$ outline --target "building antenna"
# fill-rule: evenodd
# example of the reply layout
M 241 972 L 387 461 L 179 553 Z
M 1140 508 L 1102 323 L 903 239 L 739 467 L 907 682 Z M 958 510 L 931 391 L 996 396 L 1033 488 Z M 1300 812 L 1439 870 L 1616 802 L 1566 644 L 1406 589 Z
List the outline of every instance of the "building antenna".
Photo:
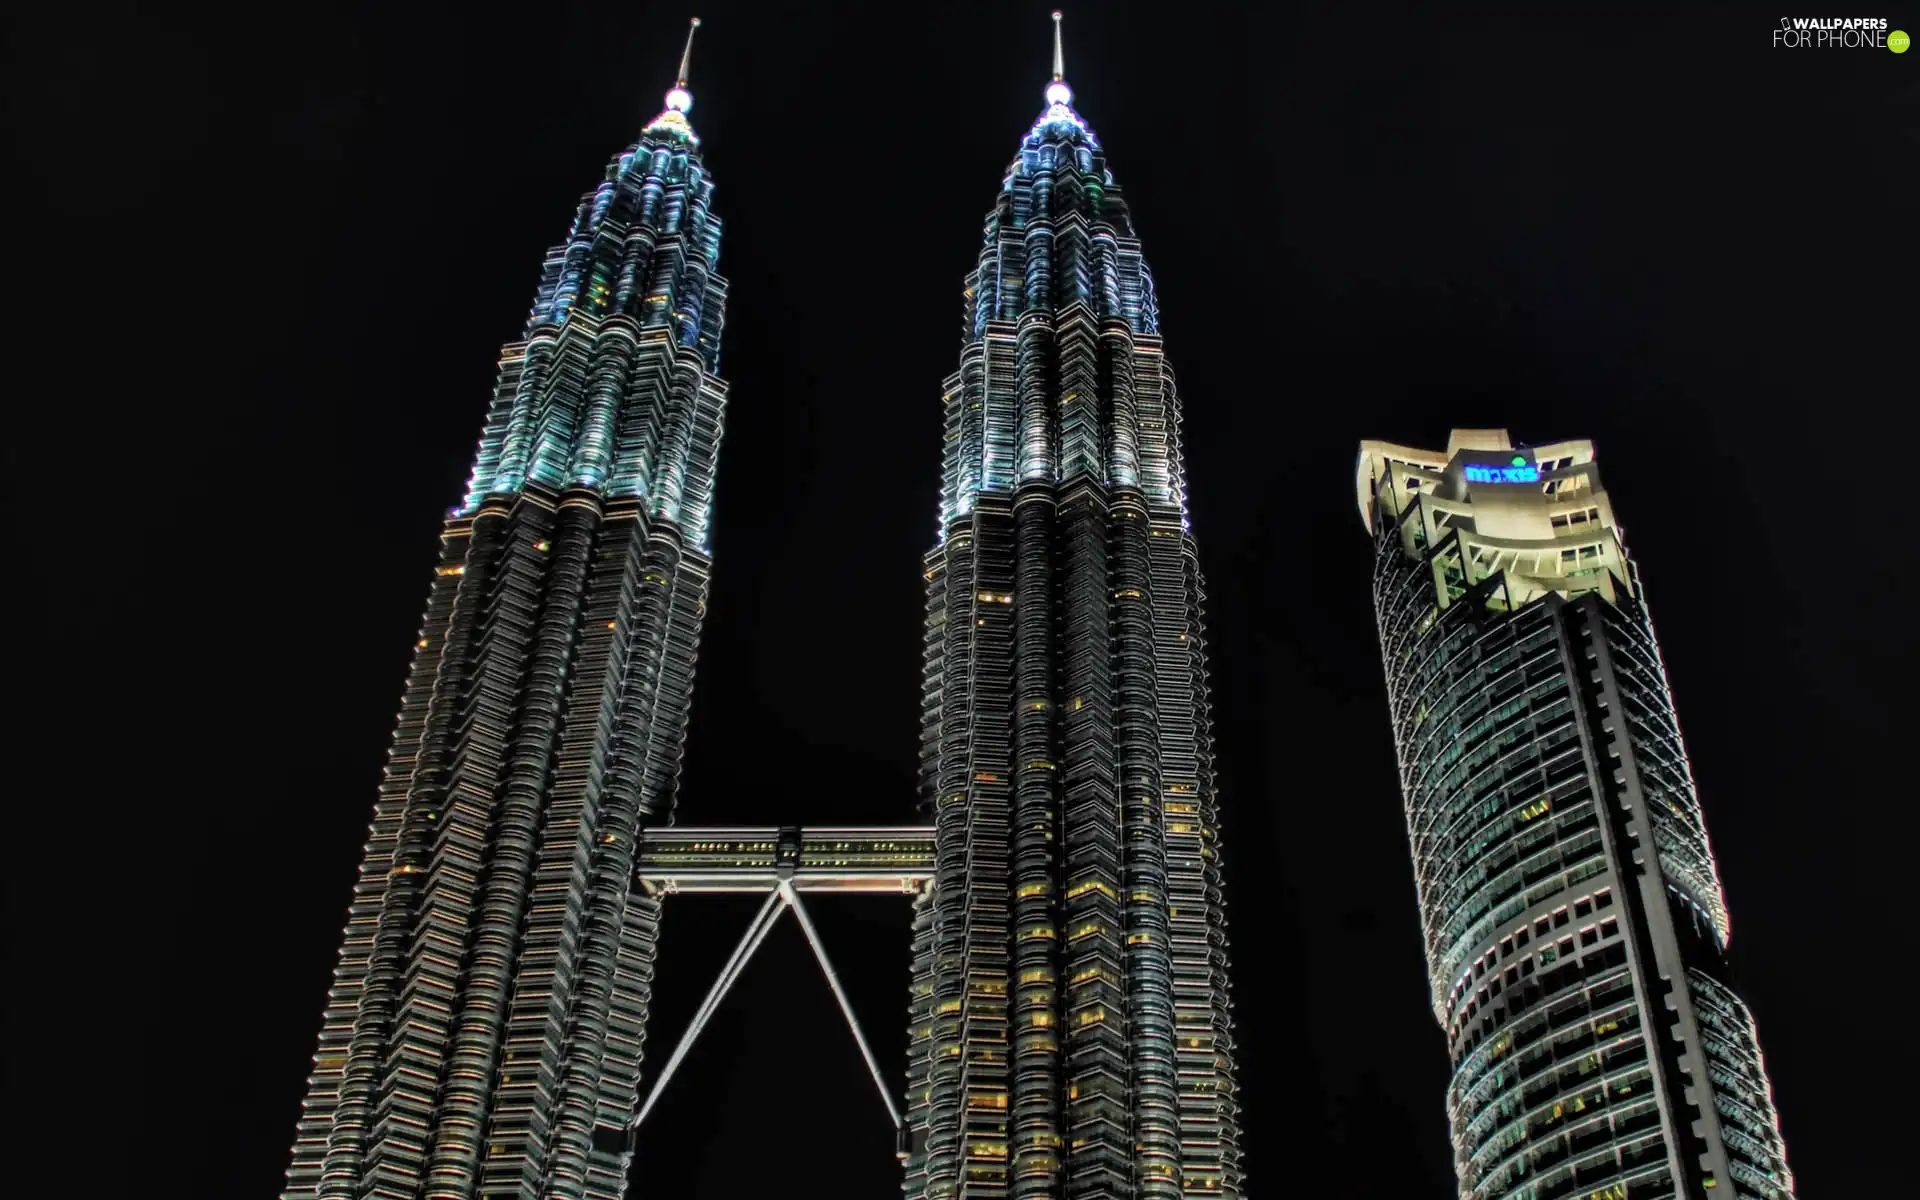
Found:
M 701 20 L 697 15 L 691 18 L 689 31 L 679 68 L 677 79 L 677 86 L 685 89 L 689 77 L 691 52 L 695 33 L 701 24 Z
M 1064 61 L 1061 26 L 1062 14 L 1058 9 L 1051 14 L 1054 25 L 1052 79 L 1046 91 L 1046 98 L 1049 105 L 1067 105 L 1071 103 L 1072 92 L 1064 81 Z
M 676 84 L 667 95 L 665 103 L 667 110 L 683 114 L 690 110 L 693 98 L 687 89 L 691 52 L 695 33 L 701 24 L 700 18 L 694 15 L 691 19 L 688 36 L 679 66 Z

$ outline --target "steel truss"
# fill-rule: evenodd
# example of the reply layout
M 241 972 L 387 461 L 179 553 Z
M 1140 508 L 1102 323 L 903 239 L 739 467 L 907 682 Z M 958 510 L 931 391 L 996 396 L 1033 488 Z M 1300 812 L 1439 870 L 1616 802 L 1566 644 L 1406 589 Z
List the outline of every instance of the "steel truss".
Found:
M 932 827 L 773 828 L 733 827 L 656 829 L 643 831 L 637 861 L 637 883 L 650 894 L 725 893 L 767 893 L 765 899 L 629 1125 L 634 1130 L 645 1120 L 699 1035 L 783 911 L 792 910 L 841 1009 L 900 1140 L 905 1139 L 904 1119 L 883 1077 L 848 998 L 801 897 L 801 893 L 917 894 L 933 880 L 934 834 Z

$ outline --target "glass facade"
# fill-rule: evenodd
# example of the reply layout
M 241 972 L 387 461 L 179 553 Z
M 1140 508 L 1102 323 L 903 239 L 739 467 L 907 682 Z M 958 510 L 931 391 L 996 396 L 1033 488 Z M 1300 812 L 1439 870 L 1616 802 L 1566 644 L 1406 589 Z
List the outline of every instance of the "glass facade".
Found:
M 914 922 L 905 1192 L 910 1198 L 1241 1196 L 1242 1182 L 1200 573 L 1186 517 L 1178 393 L 1163 354 L 1152 278 L 1101 144 L 1073 107 L 1057 64 L 1046 107 L 1009 167 L 967 286 L 960 366 L 944 385 L 945 440 L 936 545 L 923 562 L 927 594 L 922 756 L 924 808 L 935 834 L 936 875 Z
M 1360 511 L 1377 543 L 1374 593 L 1437 1021 L 1447 1033 L 1455 1071 L 1447 1099 L 1461 1197 L 1536 1200 L 1721 1195 L 1790 1200 L 1794 1190 L 1752 1019 L 1724 978 L 1729 921 L 1643 592 L 1587 442 L 1515 448 L 1503 431 L 1456 431 L 1445 454 L 1363 442 L 1357 480 Z
M 287 1176 L 288 1200 L 443 1197 L 617 1197 L 624 1193 L 660 902 L 633 884 L 640 829 L 668 820 L 674 801 L 709 573 L 707 526 L 726 390 L 716 372 L 727 285 L 716 273 L 721 231 L 683 86 L 579 206 L 566 238 L 549 253 L 523 337 L 505 347 L 467 498 L 449 515 L 384 782 L 379 794 Z

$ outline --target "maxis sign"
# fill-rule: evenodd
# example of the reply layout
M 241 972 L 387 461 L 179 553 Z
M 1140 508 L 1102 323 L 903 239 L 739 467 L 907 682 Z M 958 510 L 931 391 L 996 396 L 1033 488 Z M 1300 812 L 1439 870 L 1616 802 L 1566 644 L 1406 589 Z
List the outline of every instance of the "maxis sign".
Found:
M 1515 456 L 1508 465 L 1487 465 L 1469 464 L 1464 467 L 1465 478 L 1468 483 L 1493 484 L 1523 484 L 1540 482 L 1540 475 L 1538 467 L 1529 463 L 1524 456 Z

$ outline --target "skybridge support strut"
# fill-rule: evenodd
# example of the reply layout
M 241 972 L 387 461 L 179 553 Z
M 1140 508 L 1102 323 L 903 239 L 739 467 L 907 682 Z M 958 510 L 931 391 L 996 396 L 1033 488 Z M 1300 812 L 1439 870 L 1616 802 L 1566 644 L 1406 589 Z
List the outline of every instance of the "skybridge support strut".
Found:
M 764 892 L 767 896 L 628 1126 L 634 1130 L 646 1119 L 695 1042 L 783 911 L 791 908 L 835 997 L 895 1129 L 897 1142 L 904 1147 L 905 1125 L 847 995 L 799 893 L 804 891 L 918 895 L 933 877 L 933 830 L 927 827 L 781 828 L 731 827 L 705 829 L 671 828 L 643 831 L 636 884 L 653 894 Z
M 782 897 L 778 892 L 769 895 L 690 1023 L 629 1127 L 637 1128 L 654 1105 L 703 1028 L 740 974 L 747 962 L 771 929 L 780 912 Z
M 903 1120 L 891 1096 L 846 994 L 827 956 L 825 947 L 790 881 L 782 881 L 778 894 L 784 897 L 799 923 L 839 1004 L 896 1130 L 902 1128 Z

